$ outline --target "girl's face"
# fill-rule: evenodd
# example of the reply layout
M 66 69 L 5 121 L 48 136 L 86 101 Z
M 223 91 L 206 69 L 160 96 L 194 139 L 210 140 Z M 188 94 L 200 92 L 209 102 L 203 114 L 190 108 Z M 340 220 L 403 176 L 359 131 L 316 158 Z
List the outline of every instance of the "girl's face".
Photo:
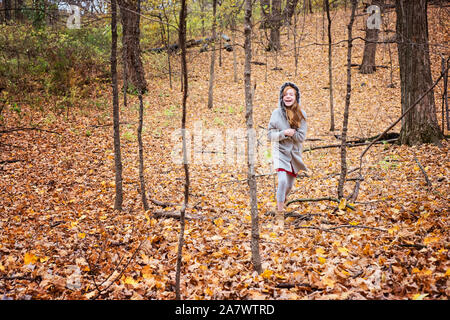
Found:
M 293 88 L 289 88 L 285 93 L 283 97 L 283 101 L 286 107 L 291 107 L 294 103 L 296 99 L 296 93 L 294 89 Z

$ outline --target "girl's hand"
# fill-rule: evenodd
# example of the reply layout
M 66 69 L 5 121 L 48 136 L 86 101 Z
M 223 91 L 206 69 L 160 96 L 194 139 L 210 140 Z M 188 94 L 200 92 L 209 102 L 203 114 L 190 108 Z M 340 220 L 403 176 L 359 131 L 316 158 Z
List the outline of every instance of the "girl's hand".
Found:
M 284 131 L 284 135 L 287 136 L 291 137 L 295 134 L 295 130 L 293 129 L 287 129 Z

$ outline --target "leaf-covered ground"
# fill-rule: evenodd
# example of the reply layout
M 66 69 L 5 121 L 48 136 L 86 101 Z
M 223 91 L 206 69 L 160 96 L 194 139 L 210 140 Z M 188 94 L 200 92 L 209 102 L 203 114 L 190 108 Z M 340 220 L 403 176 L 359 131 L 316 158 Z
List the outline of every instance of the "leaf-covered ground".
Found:
M 373 146 L 364 159 L 364 178 L 354 210 L 334 210 L 338 204 L 328 201 L 294 203 L 287 208 L 291 216 L 286 219 L 286 232 L 280 236 L 272 231 L 275 183 L 266 152 L 256 166 L 263 274 L 254 273 L 250 261 L 250 213 L 245 161 L 224 162 L 225 142 L 220 149 L 214 137 L 226 138 L 228 130 L 236 133 L 245 128 L 243 73 L 243 48 L 237 47 L 239 82 L 234 83 L 232 52 L 221 52 L 222 66 L 217 66 L 213 109 L 207 109 L 209 55 L 192 48 L 189 54 L 189 89 L 187 127 L 195 143 L 194 128 L 203 127 L 203 145 L 192 146 L 190 169 L 190 206 L 186 213 L 195 219 L 187 221 L 182 273 L 182 298 L 190 299 L 449 299 L 449 179 L 448 142 L 443 140 L 441 148 L 431 145 L 410 147 L 387 144 Z M 166 78 L 148 62 L 163 58 L 145 56 L 150 91 L 145 98 L 144 150 L 147 194 L 150 199 L 171 204 L 166 208 L 152 202 L 147 213 L 142 208 L 139 192 L 137 134 L 137 99 L 132 97 L 128 108 L 121 108 L 122 155 L 124 167 L 124 212 L 116 212 L 112 209 L 114 197 L 114 163 L 112 139 L 111 93 L 107 85 L 89 100 L 99 102 L 62 113 L 41 112 L 37 106 L 22 105 L 20 112 L 5 107 L 3 130 L 14 128 L 41 128 L 1 133 L 0 140 L 0 295 L 5 299 L 173 299 L 179 220 L 156 216 L 157 211 L 177 212 L 183 200 L 184 169 L 172 161 L 171 154 L 178 142 L 176 133 L 181 124 L 179 72 L 175 75 L 172 90 Z M 305 144 L 304 160 L 311 170 L 309 176 L 299 178 L 289 199 L 336 197 L 340 160 L 338 147 L 306 151 L 310 147 L 340 143 L 335 137 L 341 127 L 346 85 L 346 46 L 344 42 L 333 47 L 334 80 L 337 130 L 329 133 L 327 47 L 307 44 L 327 42 L 322 36 L 322 14 L 306 16 L 296 77 L 294 67 L 293 37 L 283 33 L 283 51 L 276 57 L 254 43 L 253 61 L 267 62 L 267 66 L 252 64 L 252 76 L 256 86 L 254 102 L 254 125 L 264 147 L 264 129 L 277 102 L 279 86 L 287 79 L 297 83 L 302 91 L 302 101 L 309 118 L 308 140 Z M 353 67 L 349 138 L 366 138 L 381 132 L 400 115 L 400 94 L 396 45 L 391 45 L 395 89 L 390 87 L 390 68 L 379 68 L 374 75 L 362 75 Z M 431 44 L 449 44 L 440 12 L 429 12 Z M 349 12 L 339 11 L 333 19 L 334 42 L 345 39 Z M 439 55 L 446 47 L 432 46 L 433 79 L 437 77 L 440 67 Z M 348 151 L 348 168 L 359 166 L 359 157 L 364 147 L 354 147 Z M 377 54 L 377 64 L 389 66 L 388 45 L 380 45 Z M 353 54 L 354 63 L 361 63 L 363 46 L 357 39 Z M 364 18 L 359 16 L 354 28 L 356 35 L 363 36 Z M 346 183 L 346 195 L 353 191 L 354 180 Z M 428 187 L 418 163 L 423 167 L 431 182 Z M 441 84 L 435 92 L 438 107 L 442 90 Z M 390 15 L 390 29 L 395 29 L 394 17 Z M 178 58 L 174 57 L 173 64 L 178 72 Z M 237 139 L 238 150 L 246 141 Z M 298 33 L 303 31 L 300 17 Z

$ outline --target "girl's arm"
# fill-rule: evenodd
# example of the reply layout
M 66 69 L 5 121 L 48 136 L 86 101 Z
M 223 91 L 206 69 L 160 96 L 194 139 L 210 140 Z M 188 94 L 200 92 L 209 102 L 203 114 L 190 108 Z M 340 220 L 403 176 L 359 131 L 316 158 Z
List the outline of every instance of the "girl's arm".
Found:
M 292 138 L 295 142 L 300 143 L 304 142 L 304 141 L 306 137 L 307 128 L 307 124 L 306 120 L 303 119 L 301 122 L 300 128 L 296 129 L 296 131 Z
M 268 130 L 268 139 L 273 142 L 278 141 L 280 141 L 287 138 L 287 137 L 284 133 L 284 131 L 281 131 L 276 125 L 276 115 L 275 117 L 276 112 L 274 111 L 271 116 L 269 123 Z

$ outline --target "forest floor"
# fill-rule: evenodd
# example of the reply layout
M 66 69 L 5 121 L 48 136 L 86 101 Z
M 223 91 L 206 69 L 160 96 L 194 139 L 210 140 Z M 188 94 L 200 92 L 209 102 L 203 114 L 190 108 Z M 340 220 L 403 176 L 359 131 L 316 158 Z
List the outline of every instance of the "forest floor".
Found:
M 245 145 L 245 118 L 243 72 L 244 49 L 237 46 L 238 82 L 233 82 L 233 54 L 223 50 L 220 67 L 217 59 L 213 109 L 207 108 L 210 55 L 193 48 L 188 51 L 189 95 L 187 104 L 187 128 L 193 142 L 198 142 L 200 132 L 204 144 L 192 146 L 190 158 L 190 193 L 188 215 L 193 218 L 186 222 L 181 294 L 183 299 L 448 299 L 450 292 L 449 180 L 448 141 L 442 141 L 442 147 L 427 145 L 411 147 L 388 144 L 374 145 L 363 160 L 364 177 L 354 209 L 335 210 L 337 203 L 326 201 L 292 203 L 287 211 L 295 216 L 286 218 L 286 230 L 282 236 L 272 232 L 275 179 L 271 169 L 265 136 L 270 114 L 277 106 L 280 85 L 285 81 L 296 82 L 302 93 L 302 106 L 308 115 L 308 140 L 304 145 L 304 160 L 310 170 L 309 174 L 298 178 L 289 199 L 336 197 L 340 165 L 339 148 L 307 149 L 339 143 L 334 134 L 340 134 L 346 89 L 346 42 L 333 46 L 336 131 L 329 132 L 329 106 L 327 46 L 306 44 L 327 42 L 322 29 L 322 14 L 306 15 L 296 76 L 292 35 L 283 34 L 283 51 L 276 57 L 255 43 L 252 60 L 268 64 L 252 64 L 252 79 L 256 86 L 254 101 L 254 126 L 261 143 L 259 160 L 256 165 L 260 242 L 263 273 L 258 275 L 250 264 L 250 205 L 246 162 L 240 155 Z M 184 184 L 184 166 L 174 162 L 172 151 L 179 150 L 179 129 L 181 125 L 181 99 L 178 56 L 173 57 L 174 79 L 170 90 L 168 76 L 160 74 L 164 56 L 144 55 L 149 88 L 145 98 L 144 142 L 145 174 L 150 210 L 143 211 L 139 192 L 137 135 L 138 105 L 136 97 L 129 97 L 129 107 L 121 107 L 121 133 L 124 186 L 124 212 L 114 212 L 114 168 L 111 91 L 107 84 L 97 88 L 90 100 L 97 103 L 67 112 L 43 112 L 35 106 L 23 105 L 20 113 L 10 109 L 4 111 L 5 125 L 0 129 L 29 128 L 0 134 L 0 297 L 6 299 L 173 299 L 179 226 L 178 219 L 157 216 L 156 212 L 175 212 L 182 207 Z M 352 87 L 348 139 L 366 138 L 379 134 L 400 116 L 400 85 L 396 46 L 391 44 L 394 88 L 390 88 L 390 68 L 380 68 L 373 74 L 365 76 L 352 67 Z M 431 11 L 429 20 L 431 44 L 448 44 L 448 37 L 437 14 Z M 345 40 L 350 11 L 334 13 L 333 42 Z M 441 46 L 431 46 L 433 80 L 439 75 Z M 359 166 L 359 157 L 365 146 L 348 149 L 348 169 Z M 389 66 L 389 47 L 381 44 L 377 50 L 377 64 Z M 363 41 L 355 40 L 352 59 L 357 65 L 362 61 Z M 354 34 L 364 37 L 364 17 L 357 17 Z M 224 141 L 237 133 L 236 154 Z M 442 83 L 435 89 L 436 105 L 440 109 L 442 89 Z M 344 194 L 351 194 L 355 181 L 347 181 Z M 395 30 L 395 18 L 390 14 L 389 29 Z M 302 32 L 303 16 L 299 17 L 298 35 Z M 428 187 L 420 163 L 431 182 Z M 262 39 L 255 27 L 255 40 Z M 237 158 L 223 157 L 231 152 Z M 157 201 L 168 203 L 163 208 Z M 399 132 L 399 124 L 391 131 Z

